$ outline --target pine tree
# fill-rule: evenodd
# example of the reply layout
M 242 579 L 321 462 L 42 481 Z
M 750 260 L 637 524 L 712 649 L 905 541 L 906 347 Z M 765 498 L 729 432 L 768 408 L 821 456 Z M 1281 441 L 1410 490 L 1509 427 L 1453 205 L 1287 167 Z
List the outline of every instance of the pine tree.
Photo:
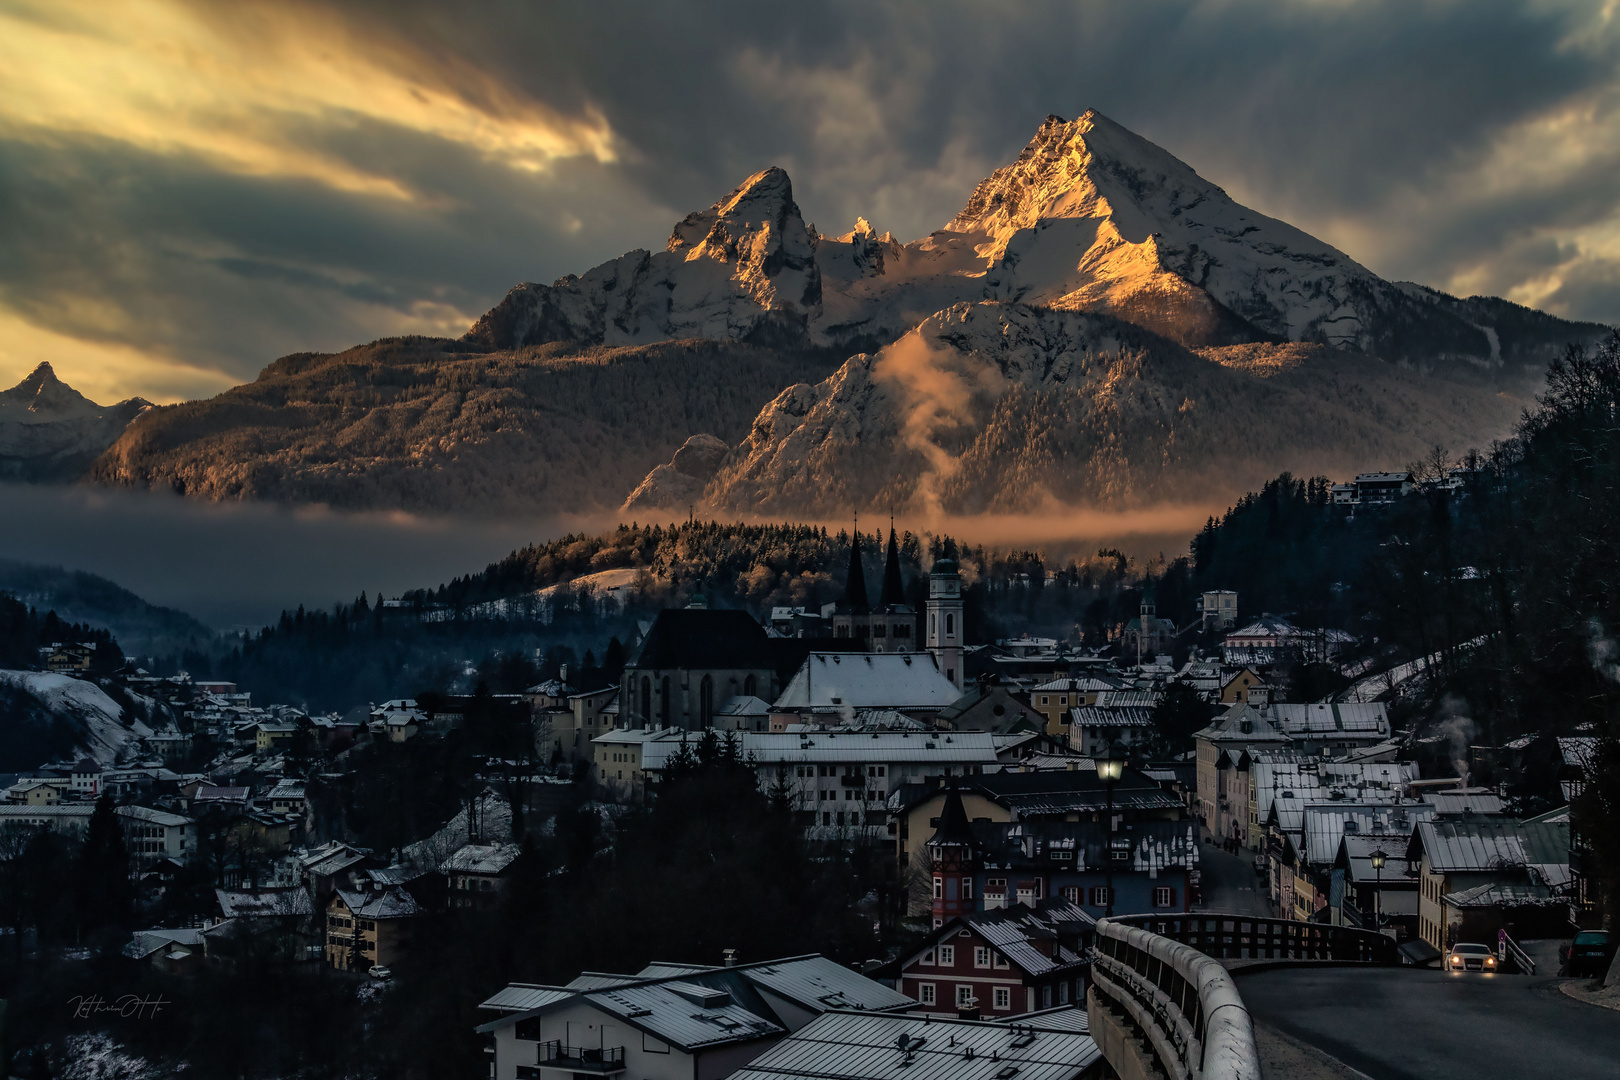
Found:
M 130 879 L 130 862 L 123 831 L 110 794 L 103 794 L 98 800 L 89 822 L 84 846 L 80 857 L 77 904 L 81 933 L 88 934 L 105 928 L 122 929 L 128 927 L 132 913 L 133 895 Z

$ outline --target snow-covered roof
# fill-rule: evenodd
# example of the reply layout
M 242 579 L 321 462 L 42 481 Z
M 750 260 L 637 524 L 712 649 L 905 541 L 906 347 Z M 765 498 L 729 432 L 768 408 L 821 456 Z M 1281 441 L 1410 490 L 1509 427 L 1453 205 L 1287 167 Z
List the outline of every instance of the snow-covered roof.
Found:
M 303 916 L 312 914 L 314 909 L 308 892 L 302 886 L 254 891 L 238 891 L 215 889 L 216 897 L 222 913 L 228 918 L 241 918 L 283 916 Z
M 1517 822 L 1500 820 L 1454 822 L 1448 821 L 1425 822 L 1419 825 L 1416 836 L 1433 870 L 1441 872 L 1478 872 L 1525 866 L 1528 861 Z
M 858 708 L 944 709 L 961 695 L 953 683 L 940 672 L 933 656 L 928 653 L 902 654 L 811 653 L 773 705 L 778 710 L 849 707 Z
M 767 701 L 756 696 L 748 695 L 736 695 L 723 700 L 715 709 L 715 715 L 762 718 L 769 714 L 771 706 Z
M 518 844 L 467 844 L 452 855 L 440 867 L 440 871 L 496 875 L 500 874 L 518 858 L 522 849 Z
M 151 808 L 132 805 L 116 807 L 116 811 L 119 816 L 149 824 L 167 827 L 178 827 L 194 823 L 192 818 Z
M 418 906 L 410 894 L 400 887 L 394 887 L 383 891 L 370 893 L 360 891 L 341 889 L 335 891 L 352 913 L 363 918 L 380 919 L 411 917 L 419 913 Z
M 1284 731 L 1295 738 L 1354 735 L 1359 736 L 1387 736 L 1390 732 L 1386 706 L 1381 703 L 1332 703 L 1292 704 L 1272 703 L 1261 709 L 1262 714 L 1280 725 Z
M 970 1021 L 944 1017 L 831 1010 L 778 1043 L 731 1076 L 733 1080 L 777 1080 L 828 1075 L 828 1064 L 835 1061 L 839 1080 L 888 1080 L 909 1075 L 939 1080 L 983 1080 L 1016 1076 L 1018 1080 L 1070 1080 L 1084 1074 L 1102 1055 L 1091 1035 L 1071 1027 L 1047 1029 L 1037 1020 L 1022 1016 L 1008 1021 Z

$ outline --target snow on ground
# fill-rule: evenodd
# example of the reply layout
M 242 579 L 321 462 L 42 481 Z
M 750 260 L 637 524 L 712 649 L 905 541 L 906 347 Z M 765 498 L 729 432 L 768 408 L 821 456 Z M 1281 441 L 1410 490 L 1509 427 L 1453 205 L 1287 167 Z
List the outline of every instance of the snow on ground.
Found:
M 102 1032 L 93 1032 L 69 1037 L 66 1041 L 67 1061 L 63 1074 L 64 1080 L 154 1080 L 173 1075 L 172 1071 L 160 1069 L 142 1057 L 130 1053 L 112 1037 Z
M 77 733 L 78 750 L 102 764 L 114 764 L 124 749 L 138 738 L 151 735 L 153 731 L 145 724 L 132 718 L 126 722 L 123 708 L 109 697 L 94 683 L 62 674 L 14 670 L 0 670 L 0 684 L 8 685 L 32 697 L 45 709 L 73 725 Z
M 598 572 L 516 596 L 469 606 L 463 610 L 462 617 L 496 619 L 520 617 L 538 618 L 549 623 L 553 604 L 560 590 L 576 591 L 588 588 L 598 603 L 612 599 L 622 604 L 634 588 L 638 578 L 647 571 L 643 568 L 618 568 Z M 456 612 L 445 610 L 423 613 L 423 622 L 447 622 L 456 619 Z

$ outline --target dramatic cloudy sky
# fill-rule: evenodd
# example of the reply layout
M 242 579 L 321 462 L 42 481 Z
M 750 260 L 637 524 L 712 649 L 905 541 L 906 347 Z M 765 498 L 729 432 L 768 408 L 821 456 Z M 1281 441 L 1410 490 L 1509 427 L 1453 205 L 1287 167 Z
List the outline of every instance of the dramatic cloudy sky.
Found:
M 804 213 L 825 231 L 845 231 L 858 213 L 907 240 L 948 221 L 981 175 L 1015 155 L 1046 114 L 1096 108 L 1168 148 L 1243 201 L 1331 240 L 1380 273 L 1454 291 L 1499 293 L 1565 315 L 1620 322 L 1620 79 L 1615 0 L 1223 0 L 1219 2 L 714 2 L 192 3 L 181 0 L 0 0 L 0 381 L 14 382 L 41 360 L 101 401 L 137 393 L 161 402 L 216 392 L 290 351 L 333 348 L 400 331 L 458 334 L 516 280 L 549 280 L 636 247 L 660 247 L 673 221 L 771 162 L 789 169 Z

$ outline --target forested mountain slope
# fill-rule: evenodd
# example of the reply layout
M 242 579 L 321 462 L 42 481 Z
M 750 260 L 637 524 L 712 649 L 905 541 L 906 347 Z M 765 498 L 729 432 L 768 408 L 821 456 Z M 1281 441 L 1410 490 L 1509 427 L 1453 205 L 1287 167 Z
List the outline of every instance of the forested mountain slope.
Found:
M 156 410 L 128 431 L 93 467 L 90 477 L 103 483 L 167 489 L 209 499 L 257 498 L 355 508 L 399 508 L 423 512 L 582 512 L 615 507 L 650 468 L 669 457 L 694 430 L 712 431 L 731 442 L 741 438 L 756 412 L 787 384 L 820 377 L 837 365 L 837 357 L 809 349 L 768 350 L 727 341 L 688 341 L 619 348 L 558 345 L 493 352 L 445 339 L 405 338 L 379 341 L 335 354 L 301 354 L 277 360 L 255 380 L 211 399 Z

